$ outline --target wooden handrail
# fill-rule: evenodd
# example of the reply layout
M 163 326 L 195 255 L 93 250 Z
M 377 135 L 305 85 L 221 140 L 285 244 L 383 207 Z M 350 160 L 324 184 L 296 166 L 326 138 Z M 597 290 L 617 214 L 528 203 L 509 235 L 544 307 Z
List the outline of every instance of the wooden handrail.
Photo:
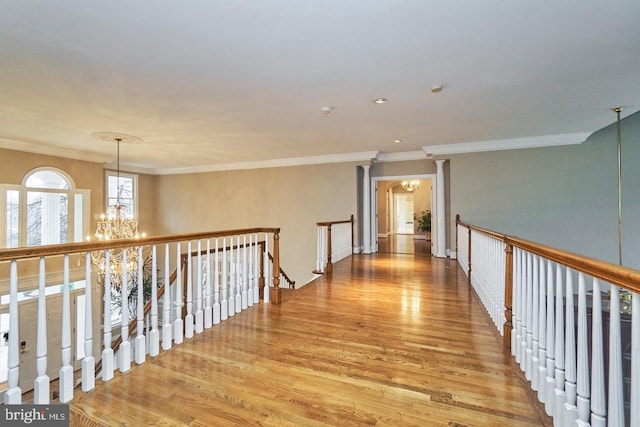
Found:
M 280 266 L 280 272 L 286 281 L 288 282 L 290 290 L 291 289 L 295 289 L 295 281 L 292 280 Z M 273 260 L 273 256 L 270 254 L 272 253 L 268 253 L 269 258 L 272 262 Z
M 315 223 L 318 226 L 327 226 L 327 263 L 325 267 L 325 272 L 328 274 L 332 274 L 332 225 L 340 224 L 351 223 L 351 250 L 353 255 L 354 239 L 354 215 L 352 214 L 349 220 L 328 221 Z M 314 271 L 315 274 L 321 274 L 318 271 Z
M 147 237 L 136 239 L 126 239 L 106 241 L 94 241 L 27 247 L 4 249 L 0 250 L 0 262 L 5 261 L 24 259 L 46 256 L 54 256 L 75 253 L 82 253 L 112 249 L 145 246 L 157 244 L 221 237 L 232 235 L 237 235 L 257 233 L 261 232 L 279 234 L 281 228 L 260 227 L 252 228 L 202 232 L 182 234 Z
M 633 292 L 640 293 L 640 270 L 637 270 L 567 251 L 558 249 L 513 236 L 502 234 L 497 232 L 458 221 L 458 224 L 465 227 L 493 237 L 504 242 L 508 245 L 522 249 L 534 254 L 584 273 L 588 275 Z

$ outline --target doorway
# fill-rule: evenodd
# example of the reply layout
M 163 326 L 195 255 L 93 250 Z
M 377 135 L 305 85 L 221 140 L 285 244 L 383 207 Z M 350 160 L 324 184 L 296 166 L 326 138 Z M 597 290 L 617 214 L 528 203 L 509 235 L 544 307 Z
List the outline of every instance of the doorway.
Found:
M 419 176 L 407 176 L 374 178 L 375 182 L 374 193 L 375 212 L 376 246 L 377 252 L 384 252 L 414 254 L 431 254 L 431 241 L 426 240 L 424 234 L 417 230 L 417 224 L 415 216 L 426 210 L 433 211 L 432 206 L 434 206 L 433 181 L 435 177 L 431 175 L 423 175 Z M 402 183 L 411 181 L 419 184 L 416 186 L 408 187 Z

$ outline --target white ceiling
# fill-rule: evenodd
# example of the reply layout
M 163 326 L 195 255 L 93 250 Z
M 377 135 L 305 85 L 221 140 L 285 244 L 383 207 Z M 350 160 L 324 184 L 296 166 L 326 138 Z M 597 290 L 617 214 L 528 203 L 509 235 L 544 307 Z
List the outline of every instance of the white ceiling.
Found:
M 140 137 L 144 143 L 122 146 L 122 167 L 154 173 L 220 169 L 283 162 L 291 163 L 365 158 L 378 153 L 408 157 L 436 145 L 593 132 L 616 120 L 611 107 L 625 106 L 624 117 L 640 108 L 640 1 L 636 0 L 441 1 L 365 0 L 110 1 L 4 1 L 0 9 L 0 146 L 107 162 L 115 160 L 115 145 L 92 137 L 92 132 L 119 132 Z M 388 97 L 387 104 L 375 105 L 373 98 Z M 442 93 L 431 93 L 431 86 L 444 85 Z M 321 114 L 322 106 L 335 107 L 331 114 Z

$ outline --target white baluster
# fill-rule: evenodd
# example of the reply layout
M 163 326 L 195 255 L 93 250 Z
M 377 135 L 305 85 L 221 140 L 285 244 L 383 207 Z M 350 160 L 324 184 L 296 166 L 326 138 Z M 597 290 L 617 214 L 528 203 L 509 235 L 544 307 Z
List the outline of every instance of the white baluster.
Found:
M 184 319 L 185 329 L 185 336 L 188 338 L 193 338 L 194 327 L 193 306 L 193 258 L 191 255 L 191 241 L 187 245 L 187 314 Z
M 577 357 L 577 369 L 576 382 L 577 396 L 576 403 L 578 414 L 577 424 L 582 426 L 589 425 L 590 411 L 590 391 L 589 368 L 588 328 L 587 323 L 587 312 L 586 289 L 585 278 L 583 273 L 579 271 L 578 278 L 578 325 L 577 348 L 578 352 Z
M 640 426 L 640 340 L 640 294 L 634 292 L 632 296 L 632 329 L 631 366 L 631 385 L 630 400 L 631 404 L 630 413 L 630 426 Z
M 151 322 L 151 331 L 149 335 L 149 354 L 154 357 L 158 355 L 160 346 L 159 341 L 158 316 L 158 294 L 157 271 L 157 264 L 156 245 L 152 245 L 152 267 L 151 310 L 151 314 L 150 318 Z
M 241 277 L 242 269 L 241 251 L 240 244 L 240 236 L 237 236 L 237 245 L 235 270 L 236 278 L 235 287 L 236 291 L 235 300 L 235 312 L 239 314 L 242 310 L 242 275 Z
M 533 324 L 533 279 L 532 258 L 532 254 L 528 252 L 526 263 L 527 276 L 526 279 L 526 298 L 525 302 L 526 316 L 526 335 L 525 358 L 525 364 L 524 368 L 525 376 L 528 381 L 532 381 L 532 373 L 533 341 L 533 332 L 532 328 Z
M 554 270 L 552 262 L 548 261 L 547 272 L 547 306 L 546 315 L 547 313 L 546 330 L 547 347 L 546 356 L 546 386 L 545 411 L 547 415 L 552 416 L 554 413 L 554 407 L 555 399 L 554 395 L 555 379 L 555 306 L 554 302 L 555 300 L 554 289 L 555 285 L 554 278 Z
M 259 238 L 257 233 L 255 233 L 254 238 L 254 244 L 253 248 L 254 258 L 253 266 L 254 265 L 253 271 L 254 285 L 253 289 L 254 297 L 254 303 L 257 304 L 259 303 L 259 271 L 260 267 L 259 262 L 259 251 L 258 238 Z
M 235 290 L 236 282 L 234 260 L 234 239 L 232 235 L 230 238 L 229 265 L 229 284 L 228 307 L 228 314 L 230 317 L 234 315 L 236 311 L 235 310 L 236 305 L 235 302 Z
M 179 241 L 176 245 L 176 273 L 174 311 L 173 333 L 174 335 L 173 340 L 175 344 L 181 344 L 184 337 L 189 338 L 193 337 L 193 331 L 192 300 L 191 277 L 192 272 L 191 265 L 191 242 L 189 241 L 187 245 L 187 289 L 186 293 L 187 307 L 187 313 L 184 321 L 182 318 L 182 307 L 183 303 L 182 290 L 181 251 L 181 246 Z
M 247 248 L 248 258 L 247 264 L 248 272 L 247 280 L 248 286 L 247 292 L 248 296 L 247 302 L 249 307 L 253 306 L 254 302 L 254 295 L 253 288 L 254 280 L 253 249 L 253 235 L 249 235 L 249 247 Z
M 37 348 L 36 352 L 37 358 L 36 364 L 37 370 L 37 377 L 34 382 L 34 404 L 49 404 L 50 377 L 47 374 L 47 323 L 46 302 L 45 279 L 46 275 L 45 270 L 45 257 L 39 258 L 39 277 L 38 300 L 37 333 Z
M 532 334 L 532 348 L 531 371 L 531 386 L 532 390 L 537 391 L 539 390 L 539 339 L 539 294 L 540 290 L 539 275 L 539 262 L 537 256 L 533 256 L 532 259 L 533 277 L 532 284 L 532 322 L 531 326 Z
M 105 250 L 105 263 L 104 286 L 104 305 L 103 314 L 104 318 L 103 323 L 103 342 L 104 348 L 102 354 L 102 380 L 106 382 L 112 379 L 114 374 L 114 355 L 112 346 L 111 307 L 112 292 L 111 287 L 111 273 L 110 250 Z
M 269 303 L 270 299 L 271 276 L 270 274 L 270 263 L 268 253 L 268 235 L 269 234 L 265 233 L 265 251 L 263 255 L 264 263 L 264 270 L 265 286 L 263 292 L 263 297 L 264 303 Z
M 578 416 L 576 403 L 577 399 L 577 387 L 576 382 L 577 372 L 576 350 L 574 297 L 572 272 L 567 267 L 566 278 L 566 293 L 565 346 L 565 381 L 566 401 L 564 407 L 564 425 L 568 426 L 574 424 Z
M 136 338 L 134 344 L 135 351 L 134 352 L 135 363 L 140 364 L 144 363 L 146 358 L 146 341 L 144 331 L 144 304 L 145 306 L 144 297 L 144 278 L 143 267 L 144 263 L 142 246 L 138 246 L 137 249 L 138 264 L 137 281 L 137 299 L 136 303 L 137 313 Z
M 566 401 L 565 380 L 565 338 L 564 334 L 565 328 L 564 302 L 563 297 L 562 267 L 558 263 L 556 266 L 556 293 L 555 316 L 556 321 L 555 328 L 555 369 L 554 408 L 554 427 L 559 427 L 563 426 L 564 416 L 564 405 Z
M 210 239 L 207 239 L 206 244 L 206 281 L 205 298 L 204 321 L 204 327 L 208 329 L 212 327 L 213 323 L 213 311 L 212 304 L 213 306 L 212 285 L 212 274 L 211 261 L 212 259 L 210 254 L 211 250 L 210 245 Z
M 520 366 L 522 371 L 526 372 L 526 353 L 527 315 L 527 264 L 527 253 L 522 250 L 521 259 L 521 306 L 520 313 L 521 311 L 520 344 Z
M 195 270 L 196 277 L 195 300 L 196 304 L 195 319 L 195 332 L 199 334 L 203 332 L 204 328 L 204 315 L 202 307 L 202 295 L 203 285 L 202 280 L 203 272 L 201 250 L 201 240 L 198 240 L 197 245 L 197 255 L 196 259 L 197 263 L 197 267 Z
M 592 385 L 591 388 L 591 425 L 595 427 L 606 427 L 606 405 L 605 386 L 604 363 L 603 322 L 602 324 L 602 306 L 600 284 L 599 280 L 594 277 L 593 282 L 592 321 L 592 350 L 593 358 L 591 370 Z
M 545 403 L 546 399 L 546 374 L 547 364 L 546 350 L 547 346 L 546 325 L 547 318 L 546 309 L 546 296 L 547 286 L 546 282 L 547 278 L 546 273 L 546 261 L 540 257 L 539 260 L 539 281 L 538 285 L 540 294 L 539 295 L 539 309 L 538 318 L 539 322 L 538 329 L 538 366 L 537 381 L 538 399 L 541 403 Z
M 127 250 L 123 248 L 122 253 L 121 291 L 121 343 L 118 352 L 118 360 L 120 372 L 126 372 L 130 370 L 131 366 L 131 346 L 129 340 L 128 311 L 129 313 L 128 286 L 129 279 L 128 276 L 128 270 L 127 266 L 128 262 L 127 257 Z
M 95 359 L 93 356 L 93 322 L 92 307 L 93 301 L 92 294 L 91 267 L 91 256 L 89 251 L 85 255 L 85 308 L 84 331 L 84 351 L 85 355 L 82 361 L 82 391 L 87 392 L 91 390 L 95 387 Z M 44 292 L 44 283 L 43 283 L 41 292 Z M 44 259 L 42 261 L 44 268 Z
M 242 262 L 241 281 L 242 285 L 241 298 L 241 309 L 245 311 L 248 307 L 248 280 L 247 269 L 248 265 L 247 248 L 247 234 L 243 235 Z
M 228 288 L 229 284 L 228 279 L 228 264 L 226 244 L 226 237 L 223 237 L 222 261 L 221 264 L 222 269 L 221 274 L 221 321 L 228 319 L 228 312 L 230 304 L 228 300 L 229 295 Z
M 514 259 L 513 268 L 513 296 L 512 319 L 513 328 L 511 338 L 511 353 L 519 364 L 520 360 L 519 344 L 521 339 L 519 334 L 521 321 L 520 302 L 521 285 L 520 276 L 520 249 L 513 247 L 513 261 Z
M 162 339 L 162 348 L 165 350 L 169 350 L 172 346 L 172 326 L 170 318 L 171 314 L 170 282 L 170 274 L 169 270 L 170 266 L 169 260 L 170 254 L 168 242 L 165 246 L 165 256 L 164 279 L 164 288 L 165 290 L 163 296 L 163 316 Z M 176 275 L 179 279 L 180 274 Z
M 63 296 L 62 307 L 62 335 L 61 339 L 62 345 L 62 366 L 59 371 L 59 402 L 66 403 L 72 400 L 73 396 L 73 369 L 71 365 L 72 354 L 71 349 L 71 315 L 70 294 L 69 271 L 69 255 L 65 254 L 63 260 Z
M 214 269 L 214 288 L 213 295 L 214 293 L 213 314 L 213 324 L 219 324 L 221 320 L 221 312 L 222 306 L 220 302 L 220 282 L 219 273 L 220 275 L 219 266 L 219 255 L 218 240 L 216 237 L 215 242 Z
M 22 392 L 19 386 L 19 370 L 20 366 L 19 353 L 19 308 L 17 298 L 18 281 L 17 270 L 17 261 L 12 260 L 10 266 L 10 290 L 9 325 L 8 354 L 7 365 L 8 369 L 7 378 L 8 388 L 4 396 L 4 403 L 8 405 L 11 404 L 22 404 Z
M 625 424 L 623 381 L 622 356 L 622 349 L 619 290 L 617 286 L 611 285 L 610 296 L 609 357 L 608 405 L 608 422 L 610 426 L 624 426 Z

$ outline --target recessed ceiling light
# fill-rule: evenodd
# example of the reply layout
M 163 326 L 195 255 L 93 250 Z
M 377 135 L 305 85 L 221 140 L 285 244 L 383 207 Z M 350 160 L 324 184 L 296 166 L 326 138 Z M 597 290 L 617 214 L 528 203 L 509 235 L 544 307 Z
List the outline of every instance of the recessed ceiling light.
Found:
M 372 101 L 376 104 L 383 104 L 387 102 L 389 100 L 385 98 L 377 98 Z
M 402 140 L 400 139 L 394 139 L 393 142 L 396 143 L 402 143 Z
M 436 85 L 431 88 L 432 93 L 438 93 L 442 91 L 443 90 L 443 86 L 441 85 Z
M 328 114 L 332 112 L 334 109 L 334 107 L 330 106 L 325 106 L 321 108 L 321 112 L 324 114 Z

